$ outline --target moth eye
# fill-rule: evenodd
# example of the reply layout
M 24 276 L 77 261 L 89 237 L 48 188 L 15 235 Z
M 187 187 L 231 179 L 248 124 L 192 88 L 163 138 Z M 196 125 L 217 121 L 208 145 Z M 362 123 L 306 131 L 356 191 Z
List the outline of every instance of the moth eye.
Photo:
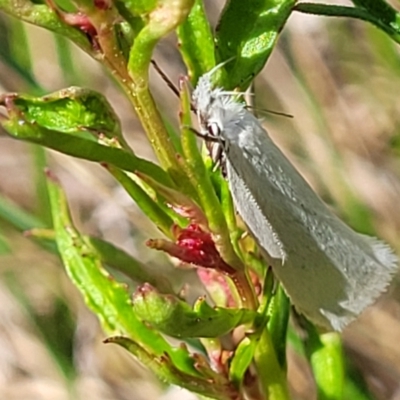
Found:
M 207 129 L 210 135 L 215 136 L 213 137 L 218 137 L 220 135 L 221 131 L 220 127 L 219 126 L 216 122 L 212 122 L 207 125 Z

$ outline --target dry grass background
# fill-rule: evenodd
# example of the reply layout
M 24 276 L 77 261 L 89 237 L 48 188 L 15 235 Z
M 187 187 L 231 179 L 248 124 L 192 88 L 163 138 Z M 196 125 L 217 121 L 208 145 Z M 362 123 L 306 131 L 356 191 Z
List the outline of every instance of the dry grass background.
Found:
M 271 135 L 319 193 L 345 220 L 358 230 L 381 236 L 399 252 L 400 204 L 399 118 L 400 58 L 399 47 L 382 33 L 361 22 L 293 14 L 268 64 L 255 83 L 257 108 L 289 112 L 295 117 L 291 119 L 265 115 L 265 125 Z M 78 293 L 69 282 L 57 257 L 42 249 L 4 222 L 0 222 L 0 232 L 7 240 L 13 252 L 0 257 L 0 399 L 14 400 L 115 399 L 127 400 L 192 399 L 196 397 L 178 388 L 166 388 L 122 349 L 101 343 L 104 336 L 95 317 L 86 309 Z M 156 263 L 163 269 L 164 259 L 145 248 L 143 241 L 158 234 L 127 196 L 100 167 L 49 151 L 49 163 L 66 188 L 77 224 L 83 231 L 99 235 L 117 244 L 144 261 Z M 364 377 L 373 397 L 379 400 L 400 400 L 400 293 L 397 279 L 388 293 L 344 332 L 346 356 Z M 108 97 L 121 119 L 127 139 L 138 154 L 153 159 L 152 151 L 128 102 L 101 68 L 77 49 L 72 50 L 75 74 L 68 78 L 58 63 L 54 37 L 43 30 L 26 26 L 35 76 L 47 92 L 71 85 L 83 85 L 100 91 Z M 28 210 L 36 210 L 34 152 L 31 146 L 17 142 L 2 135 L 0 139 L 0 193 Z M 293 350 L 289 349 L 289 373 L 294 399 L 312 400 L 316 397 L 311 375 L 305 363 Z M 175 37 L 171 35 L 158 46 L 155 58 L 174 80 L 185 72 L 177 50 Z M 152 73 L 153 91 L 162 112 L 171 121 L 176 123 L 179 104 L 157 75 Z M 0 91 L 24 91 L 23 83 L 11 68 L 0 63 Z M 221 6 L 209 1 L 210 15 L 217 16 Z M 14 25 L 2 15 L 2 20 L 10 30 Z

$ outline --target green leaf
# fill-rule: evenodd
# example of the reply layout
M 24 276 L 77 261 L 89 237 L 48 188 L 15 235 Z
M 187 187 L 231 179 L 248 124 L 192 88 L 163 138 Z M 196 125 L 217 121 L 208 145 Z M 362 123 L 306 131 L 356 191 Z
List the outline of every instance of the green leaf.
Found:
M 61 20 L 55 12 L 51 8 L 44 4 L 36 4 L 28 0 L 21 0 L 16 3 L 14 0 L 0 0 L 0 11 L 4 11 L 6 13 L 24 21 L 47 29 L 63 36 L 71 40 L 89 54 L 94 55 L 92 46 L 87 36 L 82 31 L 70 26 Z
M 106 146 L 105 144 L 96 142 L 94 138 L 86 131 L 73 132 L 72 127 L 74 123 L 62 125 L 60 130 L 49 129 L 33 120 L 32 115 L 26 116 L 14 101 L 19 96 L 13 95 L 4 95 L 0 97 L 0 105 L 4 105 L 7 109 L 8 113 L 8 118 L 0 118 L 0 122 L 10 135 L 18 139 L 38 144 L 61 152 L 65 154 L 92 161 L 108 163 L 126 171 L 135 172 L 139 171 L 166 186 L 173 186 L 170 177 L 160 167 L 148 161 L 139 158 L 130 152 L 119 148 Z M 94 125 L 97 123 L 92 119 Z
M 400 43 L 400 13 L 398 12 L 388 4 L 381 0 L 352 0 L 356 7 L 352 7 L 337 5 L 301 2 L 294 7 L 294 11 L 297 11 L 318 16 L 345 17 L 357 19 L 369 22 L 388 34 L 392 39 L 398 43 Z
M 122 135 L 120 123 L 117 116 L 105 97 L 99 93 L 88 89 L 77 87 L 71 87 L 40 97 L 34 97 L 27 95 L 6 95 L 8 99 L 12 99 L 13 105 L 23 116 L 28 123 L 35 123 L 44 128 L 72 134 L 79 132 L 89 140 L 92 136 L 91 132 L 97 134 L 101 134 L 110 139 L 117 139 L 119 144 L 128 148 Z
M 271 400 L 289 400 L 290 398 L 287 383 L 288 383 L 284 372 L 280 367 L 272 341 L 267 328 L 265 328 L 262 332 L 257 345 L 254 355 L 254 360 L 259 378 L 265 397 Z
M 271 300 L 271 304 L 269 308 L 269 318 L 267 326 L 275 349 L 277 358 L 280 366 L 284 369 L 286 368 L 286 348 L 288 324 L 291 304 L 289 299 L 281 285 L 280 284 Z
M 114 176 L 132 198 L 147 217 L 168 237 L 171 237 L 171 229 L 174 222 L 170 216 L 165 211 L 161 205 L 160 205 L 149 196 L 142 187 L 121 170 L 112 166 L 107 166 L 108 171 Z
M 250 365 L 253 360 L 254 355 L 258 341 L 258 336 L 251 335 L 244 337 L 237 347 L 235 351 L 230 364 L 229 374 L 231 381 L 237 386 L 235 387 L 240 387 L 246 372 Z
M 180 46 L 180 50 L 184 61 L 188 69 L 190 79 L 193 85 L 195 85 L 199 77 L 211 69 L 215 66 L 214 41 L 210 26 L 204 10 L 203 0 L 195 0 L 194 6 L 185 21 L 177 27 L 177 33 L 178 39 Z
M 267 269 L 263 285 L 263 293 L 258 311 L 258 315 L 254 322 L 253 331 L 255 332 L 249 335 L 250 342 L 244 344 L 244 349 L 247 359 L 254 353 L 254 362 L 259 378 L 264 396 L 270 400 L 289 400 L 289 395 L 286 376 L 284 367 L 282 366 L 285 362 L 280 359 L 282 349 L 285 349 L 286 343 L 286 338 L 281 336 L 282 330 L 278 317 L 272 324 L 270 319 L 274 314 L 279 312 L 280 301 L 276 301 L 274 305 L 276 299 L 272 295 L 274 284 L 273 274 L 271 270 Z M 246 364 L 241 365 L 238 363 L 238 371 L 235 377 L 236 379 L 240 378 L 239 373 L 245 368 Z M 283 340 L 283 343 L 276 343 L 278 339 Z M 286 333 L 286 327 L 282 328 Z M 285 360 L 285 354 L 282 359 Z M 272 330 L 270 333 L 269 326 Z M 283 317 L 283 321 L 287 320 Z
M 230 400 L 234 398 L 238 398 L 238 394 L 231 384 L 226 378 L 224 374 L 219 374 L 213 371 L 201 356 L 195 354 L 195 361 L 204 376 L 200 377 L 191 376 L 177 369 L 171 362 L 170 358 L 166 354 L 159 357 L 155 357 L 139 346 L 134 342 L 128 338 L 122 337 L 111 337 L 106 340 L 106 343 L 115 343 L 125 348 L 141 360 L 146 365 L 152 369 L 158 371 L 158 376 L 162 379 L 170 383 L 182 386 L 189 390 L 200 394 L 204 396 L 220 400 Z
M 24 210 L 16 204 L 10 200 L 4 197 L 0 196 L 0 218 L 1 218 L 7 221 L 15 227 L 20 230 L 26 230 L 34 228 L 45 228 L 46 226 L 43 221 Z
M 148 283 L 154 286 L 163 293 L 172 293 L 172 288 L 168 278 L 155 271 L 150 272 L 146 266 L 123 250 L 104 240 L 90 236 L 87 236 L 87 238 L 96 250 L 102 263 L 106 264 L 112 268 L 121 272 L 138 284 Z
M 49 173 L 48 186 L 57 245 L 59 252 L 67 273 L 71 280 L 82 294 L 88 306 L 99 318 L 105 331 L 110 334 L 127 336 L 148 353 L 156 357 L 167 355 L 175 367 L 179 370 L 194 376 L 200 376 L 188 351 L 184 347 L 172 348 L 158 333 L 141 322 L 133 312 L 130 297 L 125 286 L 115 281 L 102 266 L 97 253 L 88 240 L 77 232 L 73 225 L 69 215 L 65 196 L 56 180 Z
M 188 178 L 178 183 L 179 190 L 168 187 L 140 173 L 136 173 L 142 182 L 148 185 L 148 187 L 152 188 L 158 196 L 162 197 L 162 202 L 176 207 L 183 211 L 181 216 L 176 212 L 170 209 L 168 213 L 168 208 L 164 207 L 165 210 L 169 215 L 173 214 L 174 222 L 180 226 L 187 226 L 188 222 L 188 217 L 190 214 L 190 219 L 200 223 L 201 224 L 206 225 L 206 221 L 203 212 L 196 203 L 197 195 Z M 185 183 L 187 183 L 185 189 L 184 187 Z M 170 234 L 165 236 L 171 236 Z
M 308 335 L 306 343 L 306 349 L 311 365 L 316 382 L 319 400 L 343 400 L 344 378 L 345 374 L 341 338 L 339 334 L 335 332 L 331 332 L 319 335 L 316 329 L 310 323 L 306 323 Z
M 108 242 L 96 237 L 88 236 L 84 236 L 88 240 L 95 249 L 102 262 L 123 273 L 136 282 L 141 284 L 148 282 L 162 292 L 167 293 L 172 292 L 171 286 L 167 278 L 154 271 L 151 274 L 147 269 L 147 267 L 121 249 Z M 39 243 L 44 245 L 49 250 L 53 252 L 57 249 L 53 245 L 55 238 L 54 231 L 50 231 L 44 227 L 47 225 L 41 220 L 28 213 L 12 202 L 0 196 L 0 217 L 21 231 L 25 231 L 30 230 L 29 238 L 40 239 Z
M 144 285 L 136 291 L 133 297 L 133 307 L 136 315 L 144 321 L 162 332 L 170 336 L 182 338 L 198 337 L 201 338 L 216 337 L 221 336 L 229 332 L 237 326 L 251 322 L 256 317 L 256 312 L 245 309 L 230 309 L 218 307 L 212 307 L 208 305 L 204 298 L 198 299 L 192 309 L 187 303 L 180 300 L 175 296 L 159 294 L 156 290 L 149 285 Z
M 230 89 L 237 87 L 245 90 L 252 80 L 262 69 L 276 44 L 278 36 L 291 12 L 296 0 L 256 0 L 250 1 L 230 0 L 225 8 L 216 30 L 216 46 L 218 54 L 218 61 L 233 60 L 224 65 L 227 73 L 225 88 Z
M 24 210 L 19 206 L 10 200 L 0 196 L 0 218 L 5 221 L 9 223 L 18 230 L 23 231 L 29 230 L 35 228 L 43 229 L 47 226 L 42 220 Z M 48 250 L 52 252 L 56 250 L 52 239 L 45 238 L 43 241 L 40 237 L 38 243 Z
M 399 34 L 400 32 L 400 13 L 384 0 L 351 0 L 356 6 L 364 9 L 382 25 L 382 27 L 393 30 Z
M 93 247 L 96 251 L 98 257 L 102 264 L 105 264 L 113 269 L 122 273 L 138 284 L 149 283 L 154 286 L 163 293 L 174 293 L 168 277 L 161 274 L 156 271 L 149 271 L 146 265 L 143 264 L 123 250 L 104 240 L 91 236 L 83 236 Z M 29 230 L 29 237 L 32 238 L 41 240 L 41 245 L 46 239 L 46 243 L 51 240 L 51 243 L 55 243 L 55 232 L 52 230 L 39 228 L 39 229 L 34 228 L 34 229 Z M 56 247 L 49 249 L 56 253 Z

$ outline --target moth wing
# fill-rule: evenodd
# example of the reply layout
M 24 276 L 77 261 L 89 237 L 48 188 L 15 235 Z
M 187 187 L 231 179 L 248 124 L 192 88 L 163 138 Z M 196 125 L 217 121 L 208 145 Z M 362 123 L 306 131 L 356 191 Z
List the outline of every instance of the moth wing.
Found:
M 239 120 L 225 126 L 223 134 L 226 144 L 228 178 L 236 206 L 244 221 L 273 265 L 276 274 L 282 283 L 297 309 L 318 324 L 340 330 L 355 318 L 385 290 L 397 269 L 397 258 L 386 244 L 370 237 L 358 234 L 340 220 L 323 202 L 270 138 L 257 119 L 248 112 Z

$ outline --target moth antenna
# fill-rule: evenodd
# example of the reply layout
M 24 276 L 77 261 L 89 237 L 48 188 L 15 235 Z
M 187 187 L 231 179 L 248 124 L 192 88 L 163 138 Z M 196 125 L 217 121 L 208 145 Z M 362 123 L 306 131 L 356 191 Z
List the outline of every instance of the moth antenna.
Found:
M 227 64 L 232 61 L 237 57 L 234 56 L 218 64 L 209 71 L 205 74 L 210 77 L 215 74 L 215 72 L 216 72 Z
M 275 115 L 284 117 L 289 118 L 293 118 L 295 117 L 291 114 L 283 112 L 271 110 L 265 109 L 260 109 L 256 107 L 250 105 L 246 105 L 245 109 L 251 109 L 259 112 L 272 114 Z
M 151 63 L 157 72 L 167 85 L 179 99 L 180 95 L 179 91 L 172 81 L 162 70 L 158 65 L 155 60 L 151 59 Z
M 162 70 L 156 62 L 155 60 L 151 59 L 151 63 L 157 72 L 167 85 L 173 92 L 179 99 L 180 97 L 180 93 L 179 91 L 172 81 Z M 194 107 L 192 103 L 190 105 L 192 111 L 195 113 L 197 112 L 196 108 Z
M 254 96 L 254 94 L 252 93 L 247 93 L 247 91 L 242 92 L 232 90 L 234 91 L 221 91 L 222 96 L 223 95 L 232 96 L 246 96 L 244 95 Z

